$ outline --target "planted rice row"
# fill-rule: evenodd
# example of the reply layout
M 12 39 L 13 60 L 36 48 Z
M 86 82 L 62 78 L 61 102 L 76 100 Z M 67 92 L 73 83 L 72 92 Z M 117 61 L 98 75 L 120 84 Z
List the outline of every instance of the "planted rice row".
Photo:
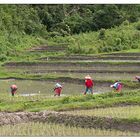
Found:
M 109 130 L 101 129 L 96 129 L 82 128 L 78 127 L 66 126 L 62 124 L 43 123 L 38 122 L 32 122 L 28 123 L 25 123 L 13 125 L 5 125 L 0 127 L 0 136 L 140 136 L 140 132 L 138 133 L 131 132 L 127 131 Z

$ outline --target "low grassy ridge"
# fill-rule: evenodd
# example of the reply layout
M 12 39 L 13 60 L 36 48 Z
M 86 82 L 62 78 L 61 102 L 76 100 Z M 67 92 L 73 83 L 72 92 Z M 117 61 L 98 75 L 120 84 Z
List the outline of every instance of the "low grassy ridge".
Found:
M 139 65 L 140 63 L 140 62 L 120 62 L 122 61 L 118 62 L 112 62 L 110 61 L 106 62 L 102 62 L 99 60 L 100 61 L 90 62 L 79 62 L 81 61 L 77 62 L 69 62 L 59 61 L 59 64 L 64 65 L 81 65 L 79 66 L 84 65 L 89 65 L 94 64 L 92 65 L 96 64 L 95 65 L 97 64 L 108 65 L 114 66 L 112 65 L 133 65 L 131 66 L 135 65 Z M 1 65 L 4 66 L 25 66 L 40 65 L 56 65 L 54 64 L 58 65 L 58 61 L 48 62 L 35 60 L 33 61 L 28 61 L 12 62 L 6 62 Z
M 110 107 L 120 105 L 140 105 L 140 91 L 138 90 L 136 91 L 124 92 L 120 93 L 110 92 L 112 93 L 107 93 L 99 95 L 90 95 L 82 96 L 84 95 L 74 96 L 70 96 L 57 98 L 51 97 L 50 98 L 46 97 L 43 95 L 32 96 L 26 97 L 22 97 L 17 95 L 14 97 L 10 97 L 7 95 L 1 94 L 0 99 L 0 111 L 8 111 L 12 112 L 17 111 L 34 111 L 51 110 L 60 111 L 78 109 L 86 109 L 95 108 Z

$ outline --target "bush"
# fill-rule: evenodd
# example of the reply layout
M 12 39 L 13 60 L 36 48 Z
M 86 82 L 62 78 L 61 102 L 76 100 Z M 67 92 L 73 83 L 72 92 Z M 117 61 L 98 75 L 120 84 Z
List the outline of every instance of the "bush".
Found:
M 99 39 L 104 39 L 105 37 L 105 29 L 101 29 L 99 32 L 99 37 L 98 35 Z
M 136 49 L 140 46 L 137 44 L 133 44 L 131 48 L 134 49 Z
M 5 54 L 1 54 L 0 57 L 0 61 L 2 61 L 2 62 L 7 60 L 7 56 Z
M 122 24 L 122 25 L 127 26 L 129 25 L 129 21 L 127 20 L 125 20 Z
M 98 53 L 98 49 L 94 47 L 90 48 L 89 47 L 88 53 L 91 54 L 97 54 Z
M 59 32 L 54 32 L 56 31 L 52 32 L 49 32 L 48 36 L 51 37 L 62 36 Z
M 117 38 L 115 39 L 116 45 L 121 45 L 121 39 L 120 38 Z
M 113 47 L 113 51 L 121 51 L 122 50 L 122 46 L 120 45 L 115 46 Z
M 139 21 L 135 28 L 138 30 L 140 30 L 140 23 Z
M 101 52 L 112 52 L 112 47 L 110 46 L 104 46 L 106 47 L 102 47 Z

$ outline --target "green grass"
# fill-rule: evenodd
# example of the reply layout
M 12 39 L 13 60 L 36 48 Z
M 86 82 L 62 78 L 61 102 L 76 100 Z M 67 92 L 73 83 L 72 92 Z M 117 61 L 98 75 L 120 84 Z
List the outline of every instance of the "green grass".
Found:
M 79 109 L 97 108 L 115 106 L 121 104 L 129 104 L 136 105 L 134 104 L 140 105 L 140 91 L 129 91 L 131 92 L 126 92 L 120 93 L 122 94 L 111 92 L 113 93 L 109 93 L 98 95 L 90 95 L 82 96 L 84 95 L 74 96 L 70 96 L 57 98 L 51 97 L 46 97 L 43 95 L 34 96 L 28 97 L 19 97 L 21 96 L 10 97 L 7 95 L 1 94 L 0 99 L 0 111 L 8 111 L 12 112 L 17 111 L 34 111 L 51 110 L 60 111 L 64 110 Z

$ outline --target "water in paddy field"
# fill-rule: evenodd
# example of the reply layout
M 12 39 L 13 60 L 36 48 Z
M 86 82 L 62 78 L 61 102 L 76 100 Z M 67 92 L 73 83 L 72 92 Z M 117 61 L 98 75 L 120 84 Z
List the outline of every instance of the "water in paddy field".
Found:
M 26 80 L 18 80 L 11 79 L 7 80 L 0 80 L 0 93 L 10 94 L 10 87 L 12 84 L 16 84 L 18 86 L 18 90 L 17 91 L 18 95 L 28 96 L 29 95 L 46 94 L 44 95 L 50 96 L 54 95 L 54 91 L 53 91 L 55 83 L 57 82 L 43 81 Z M 62 96 L 71 95 L 79 95 L 84 93 L 85 89 L 84 83 L 83 85 L 82 85 L 70 83 L 66 83 L 62 82 L 60 83 L 63 87 L 62 92 Z M 99 86 L 101 87 L 96 86 L 93 88 L 94 94 L 107 92 L 113 90 L 108 86 Z

